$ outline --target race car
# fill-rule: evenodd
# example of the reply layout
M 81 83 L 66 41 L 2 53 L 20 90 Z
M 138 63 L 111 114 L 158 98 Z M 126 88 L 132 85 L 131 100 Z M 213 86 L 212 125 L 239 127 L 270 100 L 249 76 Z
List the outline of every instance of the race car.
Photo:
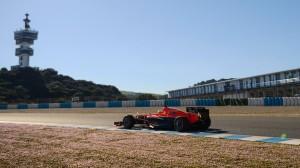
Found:
M 209 114 L 209 110 L 204 107 L 186 107 L 186 111 L 182 111 L 178 109 L 172 108 L 165 106 L 162 110 L 157 113 L 142 115 L 136 115 L 135 117 L 132 115 L 126 115 L 123 119 L 123 121 L 114 122 L 114 125 L 119 127 L 123 126 L 126 129 L 130 129 L 136 125 L 141 125 L 148 128 L 157 129 L 161 129 L 174 130 L 182 132 L 194 129 L 201 130 L 207 130 L 211 124 L 211 120 Z

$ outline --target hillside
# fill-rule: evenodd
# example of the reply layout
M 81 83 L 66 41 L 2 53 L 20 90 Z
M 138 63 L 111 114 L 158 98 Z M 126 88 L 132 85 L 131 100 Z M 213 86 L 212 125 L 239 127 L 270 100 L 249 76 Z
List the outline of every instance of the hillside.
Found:
M 80 100 L 88 101 L 91 100 L 114 100 L 127 99 L 115 86 L 108 85 L 104 85 L 96 84 L 92 82 L 83 80 L 75 80 L 71 77 L 59 74 L 56 70 L 52 69 L 48 69 L 42 70 L 31 68 L 23 68 L 21 69 L 8 71 L 7 69 L 3 68 L 0 71 L 0 102 L 55 102 L 70 101 L 74 97 L 80 97 Z
M 143 99 L 147 100 L 146 99 L 148 100 L 163 99 L 167 98 L 167 95 L 158 94 L 152 93 L 143 93 L 128 91 L 121 91 L 122 94 L 126 96 L 129 100 L 145 100 Z

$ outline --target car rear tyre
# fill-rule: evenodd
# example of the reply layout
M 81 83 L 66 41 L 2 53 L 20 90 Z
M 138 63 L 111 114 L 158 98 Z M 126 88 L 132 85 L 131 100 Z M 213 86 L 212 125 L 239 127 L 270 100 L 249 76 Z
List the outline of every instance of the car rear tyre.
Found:
M 123 124 L 125 129 L 130 129 L 134 126 L 135 122 L 135 120 L 133 116 L 132 115 L 128 115 L 124 117 L 123 120 Z
M 179 117 L 175 119 L 174 124 L 174 129 L 179 132 L 181 132 L 185 131 L 189 129 L 189 123 L 187 119 L 183 117 Z
M 204 130 L 206 130 L 210 127 L 211 123 L 211 119 L 209 118 L 204 119 L 206 120 L 201 120 L 199 124 L 199 129 Z

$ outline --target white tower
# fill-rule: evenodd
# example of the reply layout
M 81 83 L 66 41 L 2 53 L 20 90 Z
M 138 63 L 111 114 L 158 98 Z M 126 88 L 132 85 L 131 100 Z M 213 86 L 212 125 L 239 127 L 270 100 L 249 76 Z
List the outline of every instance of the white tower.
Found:
M 19 65 L 13 67 L 16 68 L 30 67 L 29 61 L 29 57 L 33 55 L 33 49 L 29 46 L 33 45 L 35 39 L 36 40 L 37 40 L 38 34 L 38 32 L 30 29 L 29 21 L 30 22 L 29 17 L 28 19 L 29 14 L 25 14 L 26 18 L 23 20 L 25 23 L 25 29 L 23 29 L 19 31 L 14 32 L 14 38 L 16 41 L 16 46 L 17 44 L 19 48 L 16 48 L 16 50 L 15 55 L 19 57 Z

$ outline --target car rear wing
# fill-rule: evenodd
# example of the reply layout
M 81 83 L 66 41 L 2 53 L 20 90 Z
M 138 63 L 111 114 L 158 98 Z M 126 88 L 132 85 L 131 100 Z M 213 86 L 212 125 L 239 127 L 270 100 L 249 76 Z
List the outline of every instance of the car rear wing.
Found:
M 209 118 L 209 109 L 208 109 L 204 107 L 198 106 L 194 106 L 192 107 L 186 107 L 186 111 L 189 112 L 196 113 L 200 113 L 201 117 L 201 118 L 205 119 L 203 118 Z
M 195 106 L 191 107 L 186 107 L 186 111 L 189 112 L 200 113 L 204 112 L 203 113 L 209 112 L 209 109 L 208 109 L 204 107 L 198 106 Z

